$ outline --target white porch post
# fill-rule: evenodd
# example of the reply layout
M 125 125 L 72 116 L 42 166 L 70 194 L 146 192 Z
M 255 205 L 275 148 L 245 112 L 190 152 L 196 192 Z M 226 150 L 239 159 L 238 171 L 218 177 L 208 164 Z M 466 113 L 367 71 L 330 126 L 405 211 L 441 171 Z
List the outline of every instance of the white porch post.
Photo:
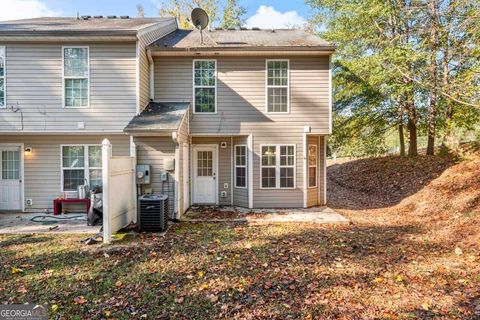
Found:
M 248 147 L 248 164 L 247 168 L 248 174 L 248 192 L 249 208 L 253 208 L 253 156 L 254 152 L 253 141 L 253 136 L 254 135 L 250 134 L 247 141 Z
M 134 141 L 134 137 L 130 135 L 130 155 L 133 159 L 133 168 L 134 172 L 133 177 L 133 181 L 132 183 L 134 187 L 133 196 L 135 222 L 137 222 L 138 218 L 137 213 L 137 198 L 138 198 L 136 182 L 136 167 L 137 163 L 136 150 L 136 145 Z
M 103 240 L 105 244 L 109 244 L 111 241 L 111 219 L 109 209 L 109 159 L 110 161 L 112 147 L 110 142 L 107 138 L 102 141 L 102 173 L 103 205 Z

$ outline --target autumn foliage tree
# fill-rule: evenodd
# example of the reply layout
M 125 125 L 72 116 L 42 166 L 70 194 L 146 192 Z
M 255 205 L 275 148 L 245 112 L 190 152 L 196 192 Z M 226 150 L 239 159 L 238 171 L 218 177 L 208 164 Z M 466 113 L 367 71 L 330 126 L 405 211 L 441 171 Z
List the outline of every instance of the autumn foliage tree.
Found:
M 337 43 L 338 49 L 335 59 L 334 78 L 334 90 L 335 112 L 342 117 L 334 117 L 334 135 L 342 136 L 345 143 L 353 141 L 369 145 L 378 138 L 377 134 L 397 128 L 400 155 L 416 156 L 418 152 L 418 135 L 427 136 L 427 154 L 433 154 L 439 137 L 441 142 L 451 148 L 455 128 L 475 129 L 480 121 L 478 84 L 480 72 L 479 46 L 480 0 L 365 0 L 360 4 L 354 0 L 309 0 L 309 5 L 317 11 L 311 22 L 317 26 L 316 30 L 326 39 Z M 408 151 L 405 145 L 404 133 L 408 136 Z M 375 154 L 379 150 L 373 150 L 368 154 Z

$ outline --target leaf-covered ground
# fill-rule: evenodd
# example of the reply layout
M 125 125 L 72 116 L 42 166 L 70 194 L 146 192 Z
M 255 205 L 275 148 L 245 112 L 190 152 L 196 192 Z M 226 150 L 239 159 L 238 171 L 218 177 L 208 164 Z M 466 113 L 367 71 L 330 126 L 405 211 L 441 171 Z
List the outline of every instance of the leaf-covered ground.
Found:
M 478 240 L 479 224 L 480 160 L 476 157 L 462 161 L 453 161 L 418 187 L 416 193 L 377 203 L 373 208 L 364 204 L 375 197 L 372 191 L 358 190 L 348 183 L 337 184 L 334 179 L 354 164 L 331 166 L 330 197 L 332 206 L 352 220 L 352 225 L 326 226 L 306 224 L 273 224 L 252 225 L 229 223 L 184 223 L 175 225 L 166 236 L 142 235 L 112 248 L 84 247 L 77 242 L 83 237 L 76 235 L 1 236 L 0 303 L 43 302 L 52 305 L 54 318 L 79 319 L 216 319 L 480 319 L 480 253 Z M 370 164 L 361 161 L 356 169 L 369 181 L 377 174 L 364 167 Z M 383 199 L 382 188 L 377 188 L 378 198 Z M 390 162 L 404 161 L 391 157 Z

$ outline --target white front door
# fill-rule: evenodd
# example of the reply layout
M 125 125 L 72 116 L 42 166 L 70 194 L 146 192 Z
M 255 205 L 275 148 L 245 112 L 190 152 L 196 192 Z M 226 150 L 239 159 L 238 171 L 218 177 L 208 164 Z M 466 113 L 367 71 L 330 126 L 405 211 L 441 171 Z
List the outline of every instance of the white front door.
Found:
M 217 202 L 217 149 L 216 145 L 211 146 L 198 146 L 194 147 L 193 168 L 194 185 L 193 196 L 193 202 L 199 204 L 216 204 Z
M 22 201 L 21 192 L 22 188 L 21 165 L 21 147 L 1 146 L 0 144 L 0 210 L 22 210 Z

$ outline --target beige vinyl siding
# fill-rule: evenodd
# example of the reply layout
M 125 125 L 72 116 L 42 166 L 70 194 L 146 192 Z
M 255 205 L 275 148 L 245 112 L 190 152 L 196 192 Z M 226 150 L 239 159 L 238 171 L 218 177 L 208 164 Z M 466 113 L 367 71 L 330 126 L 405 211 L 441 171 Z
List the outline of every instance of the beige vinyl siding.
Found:
M 231 154 L 232 152 L 231 137 L 192 137 L 192 146 L 195 146 L 197 144 L 214 144 L 218 145 L 218 170 L 217 174 L 218 188 L 218 195 L 219 205 L 231 205 L 231 194 L 232 186 L 231 182 L 232 178 L 232 171 Z M 227 146 L 225 149 L 220 147 L 221 142 L 227 142 Z M 223 198 L 221 196 L 221 191 L 227 191 L 227 197 Z M 228 183 L 228 188 L 224 188 L 224 183 Z
M 173 172 L 169 172 L 168 183 L 160 181 L 160 173 L 164 171 L 164 160 L 168 158 L 175 158 L 175 144 L 170 136 L 165 136 L 163 137 L 136 137 L 135 141 L 137 152 L 137 164 L 141 164 L 150 165 L 150 171 L 151 185 L 142 185 L 142 194 L 147 188 L 151 188 L 154 194 L 168 194 L 169 198 L 169 206 L 170 216 L 173 217 L 174 207 L 174 199 L 175 177 Z
M 87 135 L 81 136 L 73 136 L 67 135 L 63 136 L 27 135 L 0 135 L 0 143 L 24 143 L 24 147 L 32 147 L 32 155 L 25 155 L 24 167 L 25 199 L 32 199 L 34 204 L 30 207 L 26 206 L 26 211 L 35 211 L 42 212 L 46 209 L 52 210 L 53 206 L 53 200 L 57 197 L 61 195 L 61 145 L 76 144 L 101 144 L 104 138 L 108 138 L 111 142 L 113 147 L 113 155 L 125 156 L 130 154 L 129 137 L 121 135 L 109 136 L 91 136 Z
M 329 134 L 329 60 L 327 56 L 321 57 L 281 57 L 290 60 L 290 92 L 291 110 L 290 114 L 266 114 L 266 81 L 265 77 L 266 61 L 269 57 L 249 57 L 210 57 L 217 60 L 217 114 L 194 114 L 191 123 L 191 134 L 237 135 L 241 134 L 278 132 L 279 127 L 284 134 L 301 133 L 304 126 L 311 126 L 312 133 L 321 134 Z M 156 101 L 192 101 L 192 57 L 155 57 L 155 75 L 154 88 Z M 202 56 L 202 59 L 210 58 Z
M 23 113 L 23 131 L 53 132 L 57 131 L 71 131 L 81 133 L 87 131 L 108 131 L 121 132 L 131 118 L 135 114 L 136 102 L 136 42 L 126 42 L 124 43 L 80 43 L 76 44 L 58 43 L 23 44 L 19 43 L 0 43 L 6 47 L 6 53 L 7 105 L 18 107 Z M 66 45 L 89 46 L 90 62 L 90 106 L 86 108 L 63 108 L 63 94 L 62 47 Z M 20 112 L 14 113 L 8 110 L 0 110 L 0 131 L 22 131 L 22 125 Z M 78 122 L 84 122 L 86 129 L 78 129 Z
M 137 42 L 139 57 L 139 76 L 139 107 L 141 111 L 148 103 L 150 96 L 150 84 L 149 86 L 150 78 L 150 68 L 146 50 L 146 46 L 167 34 L 173 32 L 176 28 L 176 24 L 175 19 L 172 18 L 172 20 L 160 25 L 161 27 L 156 26 L 152 30 L 148 29 L 139 33 Z
M 248 188 L 240 188 L 235 188 L 235 180 L 233 183 L 233 201 L 235 206 L 246 207 L 248 208 L 249 204 L 248 197 Z M 248 159 L 248 145 L 247 147 L 248 140 L 247 142 L 248 137 L 246 136 L 243 136 L 239 137 L 233 137 L 234 145 L 240 145 L 238 144 L 245 145 L 247 148 L 247 161 Z M 248 168 L 248 160 L 247 163 L 247 187 L 248 187 L 248 172 L 251 168 Z M 235 170 L 235 167 L 232 169 Z M 235 174 L 234 171 L 233 174 Z M 235 166 L 235 161 L 234 164 Z

